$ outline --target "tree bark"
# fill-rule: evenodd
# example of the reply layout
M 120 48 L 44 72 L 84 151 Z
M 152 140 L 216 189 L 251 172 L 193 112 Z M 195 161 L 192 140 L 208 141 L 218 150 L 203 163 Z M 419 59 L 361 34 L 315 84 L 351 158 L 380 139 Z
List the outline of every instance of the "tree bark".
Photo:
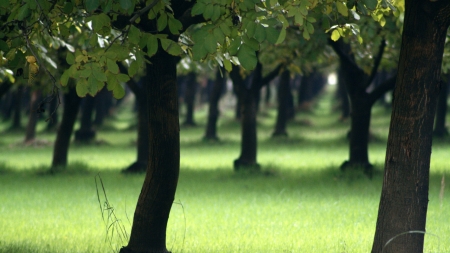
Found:
M 440 76 L 444 45 L 446 34 L 450 21 L 450 1 L 405 0 L 405 14 L 399 65 L 394 98 L 386 155 L 384 177 L 372 253 L 388 252 L 403 253 L 419 253 L 423 252 L 426 217 L 428 203 L 429 171 L 431 152 L 433 123 L 440 86 Z M 423 231 L 418 233 L 413 231 Z
M 219 109 L 218 107 L 220 98 L 226 83 L 225 73 L 219 69 L 216 70 L 216 76 L 212 90 L 209 97 L 209 104 L 208 117 L 205 134 L 204 139 L 207 140 L 219 140 L 217 133 L 217 123 L 219 116 Z
M 150 60 L 154 63 L 146 65 L 148 73 L 145 77 L 145 85 L 148 85 L 147 93 L 148 101 L 148 114 L 149 122 L 148 135 L 150 146 L 148 157 L 148 166 L 146 176 L 136 208 L 129 242 L 127 246 L 121 249 L 120 253 L 143 252 L 168 252 L 166 246 L 166 229 L 170 211 L 175 194 L 179 172 L 180 147 L 179 138 L 178 104 L 176 74 L 176 58 L 160 49 Z
M 23 128 L 22 127 L 21 119 L 22 117 L 22 100 L 25 88 L 21 86 L 20 85 L 14 93 L 13 106 L 13 121 L 12 125 L 10 129 L 14 130 Z
M 286 129 L 287 122 L 289 117 L 288 112 L 289 114 L 289 96 L 291 96 L 290 85 L 290 72 L 286 69 L 281 75 L 279 80 L 277 96 L 278 96 L 278 106 L 277 117 L 274 131 L 271 137 L 284 136 L 288 136 Z
M 69 85 L 68 92 L 64 96 L 63 113 L 61 123 L 58 129 L 53 151 L 53 157 L 52 161 L 51 170 L 66 167 L 68 162 L 68 152 L 70 144 L 70 141 L 79 109 L 80 105 L 81 99 L 77 94 L 74 86 Z
M 57 97 L 53 97 L 49 102 L 48 115 L 48 120 L 46 128 L 47 131 L 50 131 L 55 130 L 58 125 L 58 114 L 57 110 L 59 105 L 59 100 Z

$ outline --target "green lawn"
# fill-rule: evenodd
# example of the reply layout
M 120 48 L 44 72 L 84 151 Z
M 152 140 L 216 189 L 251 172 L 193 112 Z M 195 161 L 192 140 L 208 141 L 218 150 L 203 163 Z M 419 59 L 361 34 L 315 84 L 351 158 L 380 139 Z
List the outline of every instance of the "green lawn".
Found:
M 373 110 L 372 131 L 375 140 L 370 144 L 370 161 L 376 165 L 375 177 L 371 180 L 358 173 L 342 174 L 337 167 L 348 157 L 348 146 L 345 136 L 350 122 L 338 123 L 339 114 L 331 113 L 332 105 L 327 95 L 316 107 L 314 112 L 300 113 L 289 125 L 289 138 L 270 139 L 276 111 L 263 109 L 259 118 L 259 145 L 258 160 L 265 174 L 234 173 L 231 165 L 239 153 L 239 124 L 234 120 L 232 111 L 223 113 L 218 131 L 222 141 L 218 143 L 202 141 L 206 109 L 197 110 L 196 118 L 200 126 L 192 128 L 181 128 L 181 171 L 175 204 L 171 214 L 167 236 L 167 246 L 174 252 L 369 252 L 373 238 L 380 192 L 389 118 L 389 112 L 379 106 Z M 108 126 L 97 134 L 101 144 L 89 146 L 72 144 L 69 157 L 70 165 L 67 171 L 56 175 L 46 173 L 51 160 L 52 146 L 25 147 L 18 144 L 25 136 L 20 133 L 3 133 L 0 142 L 0 252 L 113 252 L 122 245 L 116 232 L 106 240 L 107 224 L 103 222 L 98 200 L 95 179 L 98 174 L 103 182 L 109 202 L 121 223 L 129 231 L 134 210 L 143 180 L 143 175 L 123 175 L 118 171 L 134 161 L 136 133 L 125 128 L 133 119 L 133 114 L 127 109 L 108 121 Z M 450 171 L 447 160 L 450 149 L 448 140 L 435 142 L 432 157 L 428 220 L 425 252 L 450 252 L 450 228 L 448 224 L 450 204 L 448 193 L 440 198 L 441 178 Z M 53 134 L 40 131 L 38 138 L 53 141 Z M 122 130 L 112 132 L 113 126 Z

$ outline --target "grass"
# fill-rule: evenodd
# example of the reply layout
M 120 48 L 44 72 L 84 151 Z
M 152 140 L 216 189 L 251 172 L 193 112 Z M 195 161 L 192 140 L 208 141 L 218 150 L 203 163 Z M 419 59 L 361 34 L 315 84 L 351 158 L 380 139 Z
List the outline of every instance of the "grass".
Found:
M 289 138 L 271 139 L 275 110 L 269 109 L 258 120 L 259 141 L 258 160 L 266 174 L 234 173 L 231 165 L 239 153 L 239 125 L 233 118 L 233 112 L 225 112 L 220 121 L 219 133 L 222 142 L 202 142 L 203 127 L 181 128 L 181 171 L 178 188 L 168 227 L 167 246 L 174 252 L 369 252 L 372 244 L 382 181 L 382 172 L 390 113 L 380 106 L 373 110 L 372 131 L 377 140 L 370 144 L 370 159 L 377 169 L 372 181 L 358 173 L 342 174 L 337 168 L 349 156 L 345 137 L 349 122 L 338 123 L 338 115 L 330 112 L 332 105 L 326 95 L 311 113 L 301 113 L 288 125 Z M 134 121 L 129 109 L 125 109 L 107 122 L 109 127 L 97 134 L 104 144 L 94 146 L 72 145 L 70 152 L 70 165 L 67 171 L 54 175 L 46 173 L 51 160 L 52 146 L 28 147 L 15 145 L 23 139 L 22 133 L 9 133 L 0 139 L 0 252 L 113 252 L 122 245 L 117 237 L 113 237 L 113 246 L 106 241 L 106 226 L 102 220 L 94 180 L 97 174 L 101 177 L 110 203 L 123 225 L 130 230 L 134 209 L 144 177 L 140 175 L 123 175 L 118 171 L 134 161 L 136 133 L 126 130 L 125 122 Z M 449 198 L 447 193 L 440 199 L 441 177 L 449 171 L 447 157 L 449 150 L 448 140 L 435 142 L 432 157 L 427 232 L 438 236 L 427 235 L 425 252 L 450 252 L 450 227 L 448 223 Z M 200 126 L 204 126 L 206 109 L 197 111 L 196 118 Z M 52 133 L 39 132 L 39 138 L 51 141 L 55 139 Z M 120 131 L 111 131 L 117 125 Z

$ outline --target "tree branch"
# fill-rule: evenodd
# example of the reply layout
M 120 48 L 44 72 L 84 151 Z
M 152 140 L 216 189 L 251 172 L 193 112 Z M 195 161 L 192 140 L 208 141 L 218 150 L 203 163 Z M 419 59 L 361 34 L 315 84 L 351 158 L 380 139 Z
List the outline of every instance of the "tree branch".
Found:
M 369 78 L 367 84 L 368 87 L 372 82 L 376 75 L 378 71 L 379 66 L 381 62 L 382 57 L 384 53 L 384 50 L 386 45 L 386 41 L 387 40 L 383 39 L 379 47 L 378 53 L 374 60 L 374 64 Z
M 395 87 L 397 75 L 394 75 L 394 76 L 388 79 L 378 86 L 371 92 L 369 94 L 368 98 L 370 103 L 372 104 L 376 102 L 380 97 L 388 91 L 393 89 Z
M 136 13 L 129 21 L 130 24 L 134 23 L 135 20 L 148 11 L 154 7 L 160 0 L 154 0 L 154 1 L 150 3 L 150 4 L 146 6 L 142 9 L 137 12 Z
M 280 70 L 285 66 L 283 64 L 279 64 L 277 67 L 264 77 L 262 79 L 260 83 L 260 88 L 261 88 L 266 85 L 276 77 L 280 74 Z
M 342 61 L 356 69 L 358 69 L 360 70 L 359 66 L 356 64 L 355 60 L 350 57 L 349 53 L 343 51 L 342 46 L 343 45 L 345 45 L 343 41 L 342 43 L 342 40 L 334 41 L 330 39 L 328 39 L 328 44 L 332 47 L 335 52 L 339 57 Z

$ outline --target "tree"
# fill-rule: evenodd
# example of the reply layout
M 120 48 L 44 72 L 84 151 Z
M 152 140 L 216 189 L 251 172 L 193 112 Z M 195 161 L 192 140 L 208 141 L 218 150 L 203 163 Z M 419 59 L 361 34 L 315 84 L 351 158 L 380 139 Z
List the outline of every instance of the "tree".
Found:
M 441 84 L 440 79 L 444 45 L 448 27 L 450 23 L 450 2 L 446 1 L 406 0 L 402 40 L 394 98 L 386 155 L 384 177 L 372 253 L 388 252 L 405 253 L 423 252 L 425 227 L 428 202 L 429 173 L 432 139 L 433 122 Z
M 209 98 L 209 103 L 208 116 L 204 138 L 206 140 L 219 140 L 217 133 L 217 123 L 220 112 L 219 111 L 218 104 L 222 93 L 225 87 L 226 83 L 226 79 L 224 69 L 217 68 L 215 78 L 212 90 L 210 91 Z

